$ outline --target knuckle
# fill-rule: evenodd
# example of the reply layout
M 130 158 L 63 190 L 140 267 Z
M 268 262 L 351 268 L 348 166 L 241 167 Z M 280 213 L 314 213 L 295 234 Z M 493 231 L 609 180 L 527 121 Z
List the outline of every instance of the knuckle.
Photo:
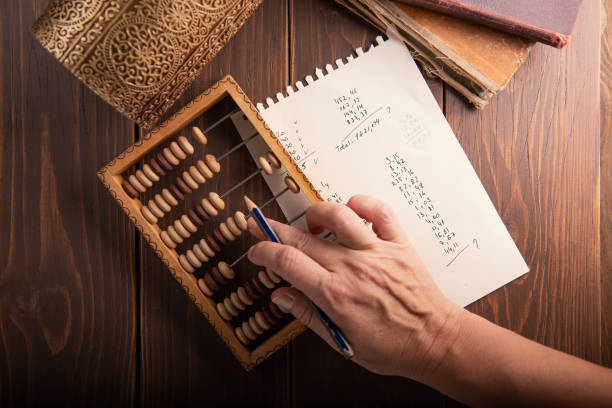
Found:
M 278 269 L 283 270 L 290 270 L 294 269 L 297 263 L 298 252 L 293 248 L 288 246 L 284 246 L 278 253 L 277 262 Z
M 379 221 L 385 223 L 390 223 L 394 221 L 395 215 L 393 209 L 387 204 L 383 202 L 378 202 L 375 206 L 374 211 Z
M 331 221 L 336 229 L 344 230 L 348 228 L 350 224 L 350 220 L 352 220 L 352 216 L 351 212 L 347 207 L 338 205 L 332 208 L 329 213 Z
M 295 315 L 295 317 L 299 320 L 306 326 L 310 327 L 313 321 L 314 315 L 314 311 L 311 307 L 304 305 L 305 306 L 300 308 Z
M 311 244 L 312 236 L 313 235 L 303 232 L 299 234 L 298 233 L 295 243 L 294 247 L 301 251 L 305 250 Z

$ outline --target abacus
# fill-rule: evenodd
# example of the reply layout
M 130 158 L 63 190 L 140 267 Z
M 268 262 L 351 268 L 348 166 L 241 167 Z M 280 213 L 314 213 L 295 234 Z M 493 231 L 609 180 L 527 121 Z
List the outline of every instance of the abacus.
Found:
M 245 369 L 250 370 L 305 329 L 302 324 L 270 301 L 270 294 L 276 287 L 288 284 L 272 271 L 255 267 L 246 258 L 246 250 L 255 240 L 247 234 L 247 216 L 242 197 L 247 189 L 249 195 L 262 202 L 261 209 L 274 206 L 277 198 L 285 194 L 302 194 L 311 202 L 321 201 L 319 195 L 261 117 L 255 107 L 231 76 L 226 76 L 187 105 L 169 119 L 126 150 L 99 171 L 98 176 L 200 311 L 205 316 Z M 216 156 L 213 151 L 225 147 L 238 134 L 226 123 L 239 114 L 253 126 L 254 134 L 235 143 Z M 226 167 L 236 167 L 236 163 L 256 167 L 226 186 L 221 187 L 219 180 Z M 285 188 L 274 196 L 265 186 L 262 176 L 274 174 L 284 176 Z M 257 140 L 264 141 L 268 151 L 254 160 L 244 158 L 244 148 Z M 205 115 L 216 116 L 212 124 L 202 125 Z M 236 203 L 240 203 L 239 208 L 230 210 L 230 197 Z M 224 127 L 222 134 L 214 139 L 210 136 Z M 235 159 L 241 151 L 243 158 Z M 299 216 L 286 222 L 293 223 Z M 270 197 L 257 197 L 265 193 Z

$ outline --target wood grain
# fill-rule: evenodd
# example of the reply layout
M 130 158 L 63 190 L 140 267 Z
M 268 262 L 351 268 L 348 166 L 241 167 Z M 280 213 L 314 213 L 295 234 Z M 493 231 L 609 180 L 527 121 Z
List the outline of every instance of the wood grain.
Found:
M 141 241 L 141 294 L 142 386 L 141 399 L 144 406 L 191 406 L 212 405 L 285 406 L 289 404 L 287 349 L 277 352 L 252 372 L 246 373 L 209 324 L 195 307 L 146 243 Z M 258 9 L 180 99 L 173 110 L 181 107 L 226 74 L 231 74 L 254 102 L 261 100 L 287 83 L 287 13 L 286 0 L 266 0 Z M 229 185 L 230 178 L 242 178 L 255 169 L 253 160 L 246 157 L 233 157 L 219 175 L 215 191 Z M 217 155 L 237 140 L 228 140 L 224 146 L 220 141 L 209 147 Z M 229 203 L 236 208 L 240 203 Z
M 601 281 L 602 341 L 602 364 L 612 368 L 612 0 L 604 0 L 602 10 L 602 22 L 600 78 L 600 110 L 601 120 L 600 124 L 601 146 L 601 196 L 600 200 L 601 204 L 600 212 L 601 222 Z
M 134 140 L 134 127 L 126 120 L 87 89 L 38 44 L 28 30 L 47 1 L 5 3 L 1 17 L 0 47 L 3 63 L 0 69 L 0 197 L 0 382 L 0 406 L 79 406 L 91 404 L 127 406 L 133 404 L 135 396 L 137 356 L 136 349 L 134 254 L 135 231 L 96 178 L 96 171 Z
M 570 43 L 563 51 L 537 44 L 506 90 L 491 101 L 486 110 L 478 111 L 467 108 L 463 100 L 453 92 L 447 92 L 446 115 L 499 213 L 531 269 L 529 273 L 472 305 L 468 309 L 531 339 L 597 363 L 601 361 L 600 335 L 599 216 L 599 70 L 599 24 L 599 6 L 597 2 L 584 2 Z

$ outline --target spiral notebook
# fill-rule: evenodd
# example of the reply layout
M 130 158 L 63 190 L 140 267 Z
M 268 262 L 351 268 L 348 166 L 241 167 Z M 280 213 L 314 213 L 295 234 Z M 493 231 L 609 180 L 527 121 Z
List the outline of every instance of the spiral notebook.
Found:
M 311 76 L 260 104 L 257 109 L 324 200 L 345 204 L 353 194 L 366 194 L 380 198 L 393 207 L 404 229 L 442 291 L 455 302 L 464 306 L 484 296 L 527 272 L 528 268 L 441 111 L 407 48 L 399 40 L 379 38 L 367 51 L 356 49 L 355 54 L 319 69 Z M 288 220 L 297 217 L 309 205 L 308 200 L 286 193 L 278 201 Z M 255 130 L 238 115 L 232 119 L 243 138 L 250 136 Z M 274 194 L 283 191 L 283 175 L 272 175 L 265 178 Z M 248 147 L 255 158 L 263 153 L 265 146 L 254 143 Z M 305 226 L 302 219 L 295 224 Z

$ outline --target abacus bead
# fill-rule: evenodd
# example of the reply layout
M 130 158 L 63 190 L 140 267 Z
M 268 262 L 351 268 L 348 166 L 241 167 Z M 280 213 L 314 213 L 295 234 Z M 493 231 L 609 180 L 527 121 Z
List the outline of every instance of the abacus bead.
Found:
M 231 321 L 232 318 L 227 311 L 223 303 L 218 303 L 216 307 L 218 313 L 223 319 L 227 321 Z
M 206 137 L 201 130 L 197 127 L 192 127 L 192 132 L 196 140 L 201 144 L 205 146 L 206 146 L 207 142 L 207 138 Z
M 168 203 L 160 194 L 156 194 L 154 198 L 156 204 L 165 212 L 169 212 L 171 209 L 170 205 Z
M 199 280 L 198 278 L 198 286 L 202 292 L 206 295 L 210 297 L 213 296 L 213 292 L 209 289 L 205 282 L 201 277 Z
M 269 302 L 267 306 L 269 311 L 273 314 L 272 315 L 278 319 L 281 319 L 283 316 L 282 312 L 274 302 Z
M 185 214 L 181 216 L 181 222 L 186 229 L 190 232 L 193 233 L 197 231 L 197 227 L 194 224 L 189 218 L 186 214 Z
M 180 221 L 178 219 L 174 221 L 173 225 L 177 232 L 184 238 L 189 238 L 191 235 Z
M 228 264 L 224 262 L 219 262 L 218 267 L 218 268 L 220 272 L 226 279 L 230 280 L 234 278 L 235 274 L 232 268 L 230 268 Z
M 168 234 L 173 241 L 177 244 L 179 244 L 183 242 L 183 239 L 175 229 L 174 226 L 170 225 L 167 229 Z
M 203 265 L 202 264 L 200 261 L 191 249 L 185 253 L 185 256 L 191 265 L 195 268 L 199 268 Z
M 271 327 L 270 326 L 269 322 L 267 322 L 260 311 L 257 311 L 254 316 L 255 320 L 258 324 L 263 330 L 267 330 Z
M 236 291 L 237 295 L 244 304 L 248 305 L 252 305 L 253 303 L 253 299 L 249 296 L 244 287 L 240 286 Z
M 176 248 L 177 244 L 171 239 L 167 231 L 162 231 L 160 235 L 160 236 L 162 240 L 166 246 L 172 249 Z
M 202 227 L 204 224 L 202 220 L 198 216 L 195 212 L 194 210 L 189 210 L 188 215 L 191 221 L 198 226 Z
M 205 161 L 208 167 L 215 173 L 219 173 L 221 166 L 213 155 L 209 154 L 205 155 Z
M 244 334 L 251 340 L 255 340 L 257 339 L 257 335 L 256 334 L 251 328 L 246 321 L 242 323 L 241 328 Z
M 216 229 L 212 231 L 215 238 L 220 244 L 222 246 L 226 246 L 227 244 L 227 242 L 221 234 L 218 229 Z
M 192 273 L 195 271 L 195 270 L 188 261 L 185 255 L 181 254 L 179 257 L 179 261 L 181 265 L 187 272 Z
M 211 290 L 215 292 L 219 290 L 220 289 L 219 285 L 215 282 L 210 273 L 206 273 L 204 276 L 204 280 L 207 285 Z
M 165 147 L 162 152 L 163 152 L 164 157 L 168 162 L 174 166 L 176 166 L 179 164 L 179 160 L 177 158 L 168 147 Z
M 171 171 L 173 168 L 173 167 L 166 159 L 161 153 L 158 153 L 156 157 L 157 160 L 162 167 L 167 171 Z
M 278 275 L 268 268 L 265 269 L 268 276 L 275 284 L 277 284 L 281 282 L 281 279 Z
M 202 184 L 206 182 L 206 179 L 195 166 L 191 165 L 189 169 L 189 173 L 191 176 L 197 183 Z
M 205 237 L 206 241 L 210 244 L 210 246 L 214 252 L 219 252 L 221 249 L 217 243 L 212 236 L 207 234 Z
M 221 274 L 216 266 L 211 269 L 211 274 L 214 280 L 218 283 L 223 286 L 228 284 L 228 282 Z
M 162 168 L 156 159 L 157 158 L 152 157 L 149 161 L 149 163 L 155 173 L 160 177 L 164 176 L 167 174 L 166 173 Z
M 199 243 L 200 248 L 202 249 L 205 254 L 209 257 L 213 257 L 215 254 L 215 252 L 211 249 L 209 245 L 205 239 L 201 239 Z
M 177 177 L 176 180 L 176 184 L 183 194 L 188 195 L 186 194 L 190 194 L 194 191 L 189 188 L 189 187 L 183 180 L 181 177 Z
M 186 159 L 187 155 L 185 153 L 175 141 L 172 141 L 170 145 L 170 149 L 174 156 L 180 160 L 182 160 Z
M 171 184 L 169 187 L 169 189 L 176 201 L 176 200 L 183 201 L 185 197 L 184 197 L 183 193 L 179 190 L 175 184 Z
M 262 285 L 258 280 L 258 279 L 253 278 L 250 282 L 254 285 L 253 286 L 261 295 L 265 296 L 267 293 L 263 286 Z
M 178 203 L 177 199 L 173 196 L 171 192 L 166 188 L 165 187 L 162 191 L 162 196 L 168 204 L 172 206 L 176 206 Z
M 239 313 L 239 312 L 234 306 L 229 298 L 225 298 L 223 302 L 224 305 L 226 310 L 233 316 L 237 316 Z
M 272 289 L 275 287 L 274 283 L 270 280 L 268 276 L 264 270 L 260 270 L 258 274 L 258 277 L 261 283 L 263 283 L 268 289 Z
M 241 301 L 235 292 L 232 292 L 230 295 L 230 299 L 233 304 L 236 308 L 240 310 L 244 310 L 246 309 L 246 305 Z
M 262 156 L 261 155 L 258 159 L 260 166 L 264 173 L 268 175 L 271 175 L 273 171 L 271 166 L 269 162 Z
M 194 244 L 193 248 L 193 252 L 202 263 L 207 262 L 208 262 L 209 258 L 202 250 L 198 244 Z
M 139 194 L 137 190 L 126 180 L 125 179 L 122 183 L 122 185 L 124 189 L 129 196 L 133 198 L 138 198 L 139 196 Z
M 234 331 L 235 333 L 236 338 L 242 343 L 245 345 L 248 345 L 250 341 L 249 340 L 245 335 L 241 327 L 235 327 Z
M 184 152 L 190 155 L 194 153 L 194 148 L 191 144 L 186 137 L 181 135 L 180 137 L 179 135 L 178 141 L 179 145 Z
M 191 176 L 187 171 L 184 171 L 182 174 L 183 181 L 193 190 L 194 190 L 198 188 L 198 184 Z
M 141 183 L 143 186 L 147 187 L 147 188 L 152 186 L 153 184 L 151 180 L 147 177 L 143 171 L 139 169 L 140 170 L 137 170 L 135 174 L 137 178 Z
M 219 230 L 223 236 L 223 238 L 227 239 L 228 241 L 232 241 L 236 239 L 227 226 L 223 221 L 220 225 L 219 223 Z
M 251 316 L 248 321 L 249 325 L 253 330 L 253 331 L 259 335 L 263 334 L 263 329 L 258 325 L 253 316 Z
M 147 190 L 146 189 L 140 182 L 136 177 L 134 174 L 130 175 L 128 179 L 130 183 L 135 189 L 141 193 L 145 192 Z
M 260 298 L 260 296 L 254 289 L 250 281 L 247 281 L 244 285 L 246 291 L 249 296 L 253 299 L 255 299 L 255 300 Z
M 281 163 L 277 157 L 272 151 L 268 151 L 266 154 L 267 158 L 270 163 L 274 168 L 278 169 L 281 167 Z
M 232 217 L 227 217 L 225 224 L 226 224 L 230 232 L 236 237 L 240 236 L 242 234 L 242 230 L 237 227 L 236 223 Z
M 270 325 L 274 325 L 277 321 L 277 319 L 273 317 L 266 307 L 265 307 L 261 309 L 261 312 L 266 320 L 266 321 L 270 323 Z
M 198 216 L 205 220 L 203 221 L 207 221 L 211 218 L 210 217 L 206 212 L 200 203 L 198 203 L 195 208 L 196 213 L 197 211 Z
M 144 206 L 141 208 L 141 212 L 148 222 L 152 224 L 156 224 L 158 220 L 155 216 L 149 209 L 148 207 Z
M 225 204 L 224 202 L 218 194 L 214 192 L 210 192 L 209 195 L 209 199 L 212 204 L 219 210 L 224 210 L 225 208 Z
M 248 223 L 245 216 L 242 212 L 238 211 L 234 214 L 234 219 L 239 228 L 243 231 L 246 231 L 248 228 Z
M 196 166 L 203 176 L 209 179 L 213 177 L 214 174 L 212 172 L 208 167 L 201 159 L 196 162 Z
M 160 218 L 164 216 L 164 212 L 162 211 L 154 200 L 149 200 L 147 206 L 156 217 Z
M 284 178 L 285 183 L 293 193 L 298 193 L 300 190 L 299 186 L 297 184 L 294 180 L 294 179 L 289 176 L 288 176 Z
M 146 176 L 146 177 L 152 181 L 156 182 L 160 180 L 159 176 L 156 174 L 148 163 L 145 163 L 143 166 L 143 172 Z
M 203 198 L 201 201 L 201 204 L 204 209 L 209 215 L 213 217 L 217 215 L 218 213 L 218 211 L 216 209 L 210 202 L 207 198 Z

